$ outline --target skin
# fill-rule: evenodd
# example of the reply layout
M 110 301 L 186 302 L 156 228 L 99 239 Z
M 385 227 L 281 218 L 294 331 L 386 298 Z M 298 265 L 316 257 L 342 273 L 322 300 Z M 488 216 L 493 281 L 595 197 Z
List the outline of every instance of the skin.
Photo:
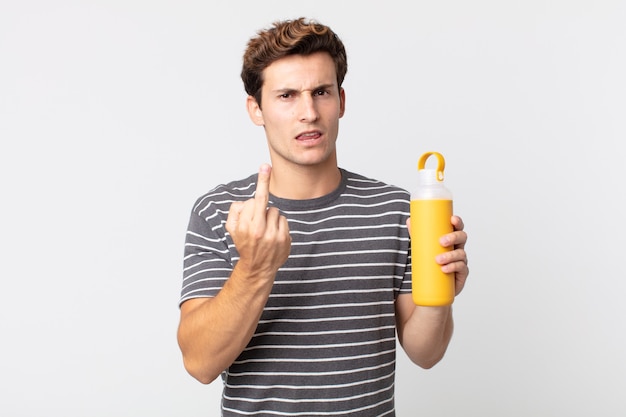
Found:
M 216 297 L 187 300 L 181 307 L 178 340 L 186 370 L 202 383 L 210 383 L 239 356 L 252 337 L 272 288 L 276 272 L 289 256 L 291 240 L 287 221 L 276 208 L 268 207 L 269 193 L 287 199 L 311 199 L 331 193 L 339 184 L 341 177 L 337 164 L 336 145 L 340 120 L 345 110 L 345 91 L 337 85 L 333 61 L 328 54 L 320 52 L 306 56 L 294 55 L 280 59 L 264 69 L 263 102 L 258 104 L 252 96 L 247 98 L 247 108 L 251 121 L 265 130 L 272 166 L 263 163 L 259 170 L 259 177 L 254 198 L 232 204 L 225 227 L 231 235 L 241 257 L 223 288 Z M 399 341 L 411 360 L 423 368 L 431 368 L 443 357 L 452 336 L 453 320 L 451 307 L 419 307 L 414 305 L 411 295 L 399 295 L 396 301 L 396 319 Z M 455 249 L 438 256 L 437 261 L 445 272 L 454 272 L 456 277 L 456 295 L 461 292 L 469 272 L 464 248 L 467 238 L 461 218 L 454 216 L 450 219 L 455 231 L 442 237 L 440 244 Z

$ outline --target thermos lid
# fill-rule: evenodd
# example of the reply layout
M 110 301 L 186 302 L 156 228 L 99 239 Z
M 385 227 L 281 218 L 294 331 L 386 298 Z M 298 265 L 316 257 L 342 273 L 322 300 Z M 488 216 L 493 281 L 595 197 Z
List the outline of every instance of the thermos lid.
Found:
M 433 169 L 422 169 L 418 171 L 418 183 L 421 185 L 433 185 L 437 184 L 443 180 L 438 180 L 437 170 Z

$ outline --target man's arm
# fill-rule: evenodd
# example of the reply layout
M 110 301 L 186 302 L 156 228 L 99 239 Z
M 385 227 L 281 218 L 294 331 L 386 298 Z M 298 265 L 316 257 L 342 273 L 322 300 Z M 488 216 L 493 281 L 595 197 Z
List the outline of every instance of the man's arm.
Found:
M 453 323 L 452 310 L 450 306 L 442 307 L 423 307 L 414 305 L 411 294 L 401 294 L 396 301 L 396 314 L 398 337 L 401 345 L 409 358 L 416 364 L 425 369 L 431 368 L 442 359 L 451 339 L 453 330 Z
M 272 288 L 276 272 L 286 260 L 290 252 L 291 242 L 287 221 L 276 208 L 268 208 L 269 184 L 271 169 L 267 164 L 260 168 L 255 197 L 245 202 L 232 203 L 225 227 L 232 237 L 240 257 L 225 285 L 214 298 L 191 299 L 182 304 L 178 334 L 178 342 L 182 353 L 185 367 L 190 374 L 203 383 L 209 383 L 219 376 L 222 371 L 231 365 L 248 343 L 253 335 Z
M 416 306 L 413 302 L 411 294 L 401 294 L 396 301 L 396 321 L 399 342 L 411 360 L 418 365 L 427 369 L 438 363 L 443 357 L 451 339 L 453 331 L 453 318 L 451 306 L 441 307 L 428 307 Z M 436 260 L 441 266 L 445 273 L 455 272 L 455 294 L 458 295 L 462 291 L 469 272 L 467 265 L 467 257 L 464 249 L 467 239 L 467 235 L 463 230 L 464 226 L 460 217 L 454 215 L 451 220 L 455 231 L 442 237 L 440 243 L 445 247 L 453 246 L 454 250 L 438 255 Z

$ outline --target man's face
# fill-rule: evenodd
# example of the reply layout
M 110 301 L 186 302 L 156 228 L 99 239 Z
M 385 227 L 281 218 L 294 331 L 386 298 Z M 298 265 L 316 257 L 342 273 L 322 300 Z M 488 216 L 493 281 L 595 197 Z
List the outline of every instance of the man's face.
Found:
M 324 167 L 336 167 L 336 141 L 338 134 L 339 119 L 343 116 L 345 99 L 344 93 L 337 84 L 335 67 L 331 57 L 327 53 L 319 52 L 308 56 L 297 55 L 289 56 L 274 62 L 264 70 L 264 81 L 262 89 L 262 102 L 260 107 L 252 97 L 248 97 L 248 110 L 253 123 L 265 127 L 272 163 L 275 167 L 281 165 L 287 169 L 290 165 Z

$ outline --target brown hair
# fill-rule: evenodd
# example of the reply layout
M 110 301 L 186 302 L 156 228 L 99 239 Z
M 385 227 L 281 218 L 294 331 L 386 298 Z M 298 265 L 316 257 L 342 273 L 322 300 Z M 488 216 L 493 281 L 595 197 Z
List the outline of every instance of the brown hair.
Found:
M 289 55 L 307 55 L 322 51 L 329 53 L 335 64 L 338 87 L 342 85 L 347 69 L 347 57 L 343 43 L 339 38 L 329 27 L 312 20 L 302 18 L 275 22 L 271 28 L 259 31 L 256 37 L 250 39 L 243 57 L 243 64 L 241 75 L 246 93 L 254 97 L 258 104 L 261 105 L 261 91 L 263 83 L 263 70 L 275 61 Z

